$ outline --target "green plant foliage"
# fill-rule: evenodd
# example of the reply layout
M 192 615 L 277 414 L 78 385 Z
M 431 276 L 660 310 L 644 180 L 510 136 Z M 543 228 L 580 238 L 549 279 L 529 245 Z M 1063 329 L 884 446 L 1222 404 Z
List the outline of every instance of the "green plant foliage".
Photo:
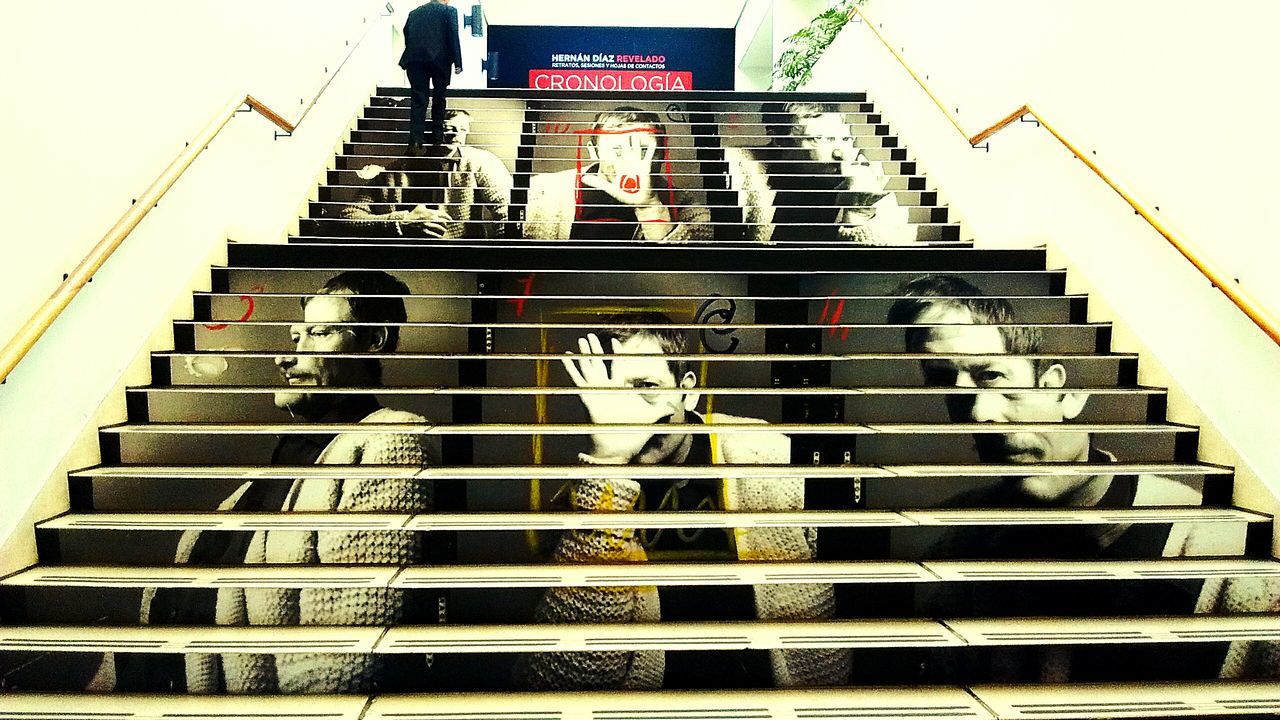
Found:
M 843 28 L 850 22 L 854 8 L 864 4 L 867 0 L 842 0 L 838 5 L 820 14 L 807 26 L 784 40 L 784 50 L 778 58 L 773 70 L 773 81 L 770 90 L 795 91 L 807 84 L 812 78 L 812 69 Z

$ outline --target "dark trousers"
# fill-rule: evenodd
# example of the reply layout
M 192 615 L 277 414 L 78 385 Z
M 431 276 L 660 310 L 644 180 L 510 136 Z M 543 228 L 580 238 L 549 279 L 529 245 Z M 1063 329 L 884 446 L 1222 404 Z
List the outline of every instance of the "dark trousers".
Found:
M 424 63 L 411 63 L 405 68 L 411 87 L 410 128 L 410 145 L 423 143 L 428 131 L 426 115 L 429 100 L 431 108 L 430 136 L 432 144 L 443 144 L 443 127 L 446 109 L 446 93 L 451 74 L 449 67 L 442 69 L 433 65 Z

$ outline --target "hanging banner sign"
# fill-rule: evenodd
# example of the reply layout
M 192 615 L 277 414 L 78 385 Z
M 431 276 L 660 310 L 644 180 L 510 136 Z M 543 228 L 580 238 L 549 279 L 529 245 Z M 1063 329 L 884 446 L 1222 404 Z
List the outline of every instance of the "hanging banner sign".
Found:
M 733 90 L 735 37 L 732 29 L 710 28 L 660 28 L 612 27 L 590 28 L 542 27 L 491 25 L 489 39 L 492 87 L 523 87 L 542 90 L 643 92 L 650 91 Z
M 529 88 L 543 90 L 641 91 L 680 91 L 693 89 L 693 72 L 578 70 L 539 69 L 529 71 Z

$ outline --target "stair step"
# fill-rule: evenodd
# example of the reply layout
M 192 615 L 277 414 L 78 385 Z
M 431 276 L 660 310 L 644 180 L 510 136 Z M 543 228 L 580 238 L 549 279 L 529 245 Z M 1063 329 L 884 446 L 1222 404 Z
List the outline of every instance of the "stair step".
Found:
M 562 396 L 576 398 L 583 395 L 628 395 L 643 392 L 635 388 L 519 387 L 407 387 L 315 387 L 307 392 L 318 394 L 355 395 L 366 394 L 396 396 L 432 395 L 447 396 Z M 769 388 L 731 387 L 704 388 L 704 394 L 724 396 L 779 397 L 832 396 L 884 396 L 901 397 L 924 396 L 966 396 L 1007 393 L 1009 388 L 904 387 L 809 387 L 773 387 Z M 151 386 L 127 389 L 134 394 L 192 396 L 225 394 L 272 395 L 283 387 L 237 386 L 190 386 Z M 1147 397 L 1167 394 L 1167 390 L 1158 388 L 1079 387 L 1070 390 L 1090 395 Z M 1062 389 L 1039 388 L 1018 388 L 1017 393 L 1028 395 L 1061 395 Z
M 0 651 L 181 653 L 188 652 L 239 652 L 254 653 L 341 652 L 387 654 L 414 653 L 507 653 L 546 651 L 600 651 L 642 648 L 660 650 L 760 650 L 794 648 L 944 647 L 963 645 L 963 641 L 936 620 L 853 620 L 849 621 L 755 622 L 680 622 L 612 624 L 500 625 L 438 625 L 377 627 L 127 626 L 0 626 Z M 1265 632 L 1260 622 L 1236 625 Z
M 421 467 L 379 465 L 174 465 L 139 464 L 135 465 L 105 465 L 69 472 L 70 478 L 179 479 L 277 479 L 293 481 L 300 477 L 323 479 L 369 478 L 384 479 L 454 480 L 607 479 L 661 480 L 671 478 L 671 467 L 656 465 L 610 466 L 556 465 Z M 756 478 L 790 478 L 799 475 L 816 479 L 888 478 L 1019 477 L 1074 477 L 1104 474 L 1129 475 L 1149 474 L 1182 477 L 1231 476 L 1234 470 L 1223 466 L 1200 463 L 1121 463 L 1109 464 L 1040 464 L 876 465 L 715 465 L 705 466 L 681 465 L 681 478 L 718 480 L 733 477 Z
M 108 695 L 7 693 L 0 714 L 3 720 L 100 720 L 104 717 L 144 720 L 172 718 L 252 720 L 635 720 L 639 718 L 671 718 L 717 720 L 781 720 L 921 718 L 940 720 L 1085 720 L 1089 719 L 1246 716 L 1265 717 L 1280 712 L 1280 681 L 1209 681 L 1189 682 L 988 685 L 917 688 L 831 688 L 742 691 L 658 691 L 498 693 L 436 693 L 416 695 L 229 696 L 112 694 Z
M 1 720 L 100 720 L 105 717 L 144 720 L 167 718 L 250 720 L 637 720 L 647 718 L 722 720 L 816 720 L 820 718 L 932 718 L 936 720 L 990 720 L 994 717 L 961 688 L 860 688 L 707 692 L 703 691 L 534 693 L 434 693 L 418 695 L 325 695 L 319 696 L 137 695 L 7 694 L 0 715 Z
M 842 355 L 812 355 L 790 354 L 747 355 L 718 354 L 666 356 L 688 360 L 696 368 L 701 384 L 765 388 L 775 385 L 774 372 L 797 378 L 801 372 L 827 373 L 828 383 L 835 386 L 922 387 L 923 380 L 919 361 L 960 356 L 893 353 L 866 353 Z M 469 373 L 483 371 L 489 387 L 526 387 L 542 384 L 570 387 L 570 378 L 557 367 L 562 354 L 505 354 L 385 353 L 377 355 L 383 370 L 382 382 L 388 387 L 459 386 L 474 384 Z M 201 352 L 153 352 L 152 373 L 157 383 L 177 385 L 256 385 L 281 388 L 282 380 L 274 359 L 284 353 L 221 350 Z M 1052 355 L 1025 355 L 1020 358 L 1050 360 L 1063 365 L 1072 386 L 1129 388 L 1137 385 L 1137 355 L 1128 354 L 1079 354 L 1061 353 Z M 771 363 L 786 363 L 777 369 Z
M 366 711 L 372 700 L 368 696 L 346 695 L 305 695 L 250 696 L 216 695 L 49 693 L 5 693 L 0 708 L 0 720 L 177 720 L 365 720 L 368 716 Z M 488 720 L 498 720 L 498 716 L 491 716 Z
M 928 179 L 918 171 L 918 166 L 911 166 L 911 172 L 888 173 L 887 169 L 883 169 L 884 184 L 883 189 L 889 191 L 936 191 L 930 184 Z M 325 182 L 330 185 L 341 186 L 364 186 L 368 183 L 361 175 L 361 171 L 369 162 L 344 161 L 327 171 Z M 442 182 L 439 171 L 404 170 L 412 186 L 427 188 L 438 185 Z M 674 167 L 672 172 L 667 175 L 679 185 L 689 179 L 702 179 L 708 177 L 703 172 L 676 172 Z M 539 174 L 531 171 L 519 170 L 511 174 L 513 181 L 521 185 L 525 185 L 531 181 L 524 179 Z M 777 178 L 805 177 L 797 174 L 778 173 L 771 176 Z M 383 164 L 385 159 L 376 160 L 371 164 Z M 890 169 L 903 170 L 901 166 L 895 166 Z
M 719 412 L 750 416 L 770 422 L 780 422 L 801 407 L 837 412 L 846 423 L 891 422 L 948 422 L 947 403 L 951 398 L 971 399 L 1003 393 L 1008 389 L 927 388 L 716 388 L 703 389 L 703 398 Z M 349 397 L 370 395 L 397 409 L 415 413 L 439 423 L 448 423 L 458 416 L 458 402 L 479 412 L 481 421 L 539 421 L 538 402 L 545 402 L 546 417 L 575 418 L 581 414 L 581 397 L 631 395 L 642 391 L 626 388 L 582 389 L 562 386 L 535 388 L 452 388 L 430 387 L 356 388 L 317 388 L 309 394 Z M 224 386 L 197 384 L 128 389 L 131 422 L 249 422 L 280 421 L 282 412 L 273 401 L 281 386 Z M 1158 389 L 1112 387 L 1078 389 L 1090 397 L 1078 422 L 1138 423 L 1163 421 L 1167 392 Z M 1030 388 L 1018 391 L 1021 396 L 1058 395 L 1061 390 Z
M 1103 684 L 981 685 L 970 688 L 973 695 L 1002 720 L 1088 720 L 1096 718 L 1159 718 L 1201 716 L 1271 716 L 1280 711 L 1280 681 L 1253 681 L 1237 682 L 1219 681 L 1196 683 L 1170 683 L 1158 682 Z
M 996 646 L 1019 645 L 1136 643 L 1221 642 L 1242 640 L 1265 641 L 1280 641 L 1280 615 L 1261 613 L 1241 615 L 1211 615 L 1093 618 L 1086 617 L 947 619 L 944 624 L 963 641 L 970 645 Z
M 538 272 L 563 270 L 572 263 L 582 275 L 601 269 L 648 271 L 700 270 L 706 272 L 744 271 L 789 274 L 793 269 L 823 267 L 827 275 L 849 270 L 889 270 L 957 274 L 973 270 L 1044 270 L 1044 250 L 913 247 L 878 248 L 834 245 L 800 249 L 765 245 L 726 248 L 713 244 L 696 246 L 632 243 L 600 247 L 592 251 L 567 253 L 564 243 L 550 244 L 542 248 L 493 243 L 483 245 L 489 252 L 478 253 L 473 249 L 449 243 L 412 245 L 233 243 L 228 246 L 228 264 L 267 267 L 364 269 L 479 270 L 504 268 Z
M 370 266 L 366 269 L 390 272 L 407 284 L 412 292 L 424 295 L 483 294 L 524 296 L 556 294 L 598 296 L 654 295 L 659 296 L 717 295 L 729 297 L 759 294 L 784 301 L 794 295 L 822 297 L 841 295 L 896 297 L 893 293 L 903 284 L 924 274 L 917 270 L 893 270 L 789 271 L 726 269 L 713 272 L 673 268 L 603 268 L 588 270 L 500 267 L 491 258 L 488 264 L 470 269 L 422 269 Z M 348 269 L 340 263 L 327 267 L 292 267 L 277 263 L 212 268 L 215 285 L 227 285 L 226 292 L 253 292 L 254 287 L 275 292 L 313 293 L 335 274 Z M 1063 296 L 1066 280 L 1065 271 L 1044 269 L 1042 260 L 1040 269 L 1002 270 L 962 269 L 938 270 L 941 274 L 955 275 L 981 288 L 990 297 Z M 831 254 L 818 248 L 819 255 Z
M 332 513 L 115 512 L 71 513 L 37 524 L 40 530 L 176 531 L 180 530 L 229 531 L 290 529 L 324 531 L 456 531 L 467 532 L 521 530 L 800 527 L 864 527 L 1158 524 L 1170 523 L 1264 523 L 1272 521 L 1267 515 L 1231 508 L 1175 507 L 1106 509 L 1065 508 L 1041 510 L 1004 509 L 888 510 L 769 512 L 678 511 L 601 513 L 545 512 L 492 512 L 397 514 L 352 512 Z
M 927 325 L 904 326 L 881 324 L 756 324 L 734 323 L 678 324 L 662 326 L 691 336 L 690 350 L 712 350 L 734 345 L 733 352 L 744 354 L 763 353 L 789 339 L 801 355 L 806 351 L 821 353 L 857 353 L 894 352 L 903 349 L 905 332 L 914 328 L 940 327 Z M 598 333 L 608 316 L 597 316 L 586 322 L 547 322 L 535 320 L 519 323 L 424 322 L 386 323 L 377 326 L 401 328 L 396 352 L 466 352 L 472 349 L 472 334 L 483 333 L 485 346 L 498 354 L 518 352 L 551 351 L 578 347 L 578 340 L 590 333 Z M 239 351 L 266 350 L 293 351 L 290 331 L 300 323 L 276 320 L 223 321 L 211 326 L 206 320 L 174 320 L 176 351 L 233 349 Z M 989 325 L 994 328 L 1038 330 L 1041 353 L 1067 353 L 1083 351 L 1106 352 L 1111 347 L 1112 325 L 1063 323 L 1040 324 L 1022 323 L 1014 325 Z M 363 327 L 354 323 L 325 323 L 334 327 Z
M 270 565 L 214 567 L 166 566 L 37 566 L 0 580 L 0 585 L 15 587 L 91 587 L 114 588 L 176 587 L 201 588 L 390 588 L 409 589 L 663 586 L 782 585 L 816 583 L 938 583 L 1060 581 L 1158 581 L 1178 579 L 1243 578 L 1280 578 L 1280 561 L 1255 559 L 1177 559 L 1131 560 L 967 561 L 673 562 L 594 564 L 555 564 L 418 566 Z
M 1262 613 L 1230 616 L 1210 615 L 1094 618 L 1085 617 L 886 620 L 876 619 L 780 622 L 744 621 L 589 624 L 407 625 L 387 627 L 345 626 L 163 626 L 37 625 L 0 627 L 0 651 L 20 652 L 247 653 L 359 653 L 370 654 L 574 652 L 647 649 L 668 651 L 839 648 L 1000 647 L 1098 644 L 1183 643 L 1280 640 L 1280 616 Z

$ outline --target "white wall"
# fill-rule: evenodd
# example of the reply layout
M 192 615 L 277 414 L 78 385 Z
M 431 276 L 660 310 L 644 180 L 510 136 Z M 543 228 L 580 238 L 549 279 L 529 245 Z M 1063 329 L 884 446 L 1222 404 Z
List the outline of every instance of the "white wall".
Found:
M 1242 286 L 1280 316 L 1280 244 L 1273 239 L 1280 224 L 1280 205 L 1275 200 L 1280 153 L 1275 131 L 1280 103 L 1271 87 L 1280 56 L 1274 33 L 1280 25 L 1280 3 L 1246 0 L 1209 4 L 1180 0 L 1085 0 L 1068 4 L 1001 0 L 872 0 L 867 10 L 920 73 L 930 74 L 929 84 L 958 112 L 962 125 L 976 133 L 1026 101 L 1044 113 L 1161 211 L 1162 217 L 1237 278 Z
M 199 0 L 187 3 L 160 0 L 64 1 L 6 3 L 0 38 L 5 58 L 0 65 L 0 91 L 7 109 L 0 117 L 0 138 L 6 163 L 0 213 L 6 220 L 5 249 L 11 262 L 0 263 L 0 338 L 7 340 L 181 149 L 235 93 L 251 93 L 289 118 L 296 116 L 345 54 L 347 41 L 355 43 L 382 5 L 374 0 Z M 274 239 L 281 233 L 277 207 L 271 209 L 274 226 L 259 216 L 238 218 L 242 237 Z
M 759 91 L 769 89 L 772 67 L 775 60 L 773 30 L 773 17 L 774 0 L 747 0 L 735 29 L 735 89 L 739 91 Z
M 1250 97 L 1267 86 L 1257 80 L 1263 70 L 1280 66 L 1280 51 L 1270 36 L 1280 17 L 1280 7 L 1261 3 L 1224 3 L 1194 13 L 1190 1 L 1079 2 L 1068 6 L 1000 0 L 951 3 L 938 0 L 873 0 L 868 13 L 950 107 L 959 107 L 965 127 L 974 133 L 1026 101 L 1043 110 L 1102 164 L 1160 208 L 1162 214 L 1204 252 L 1230 268 L 1254 294 L 1280 309 L 1280 250 L 1273 238 L 1278 221 L 1272 173 L 1280 161 L 1270 100 Z M 1096 292 L 1090 303 L 1093 318 L 1118 320 L 1117 349 L 1150 351 L 1143 364 L 1143 381 L 1179 385 L 1171 415 L 1180 420 L 1212 424 L 1209 447 L 1226 444 L 1275 491 L 1280 490 L 1280 454 L 1275 451 L 1276 428 L 1280 426 L 1280 350 L 1125 204 L 1045 132 L 1023 123 L 994 138 L 990 154 L 969 147 L 867 28 L 852 23 L 821 61 L 808 90 L 866 90 L 980 245 L 1049 246 L 1057 260 L 1072 269 L 1075 288 Z
M 210 255 L 228 241 L 274 242 L 284 240 L 351 122 L 366 101 L 391 49 L 391 26 L 376 15 L 382 3 L 351 0 L 227 0 L 177 3 L 152 0 L 86 1 L 9 5 L 0 45 L 15 56 L 4 63 L 3 92 L 13 110 L 0 118 L 7 180 L 1 198 L 8 262 L 0 263 L 1 330 L 6 339 L 184 146 L 234 94 L 250 92 L 292 118 L 319 88 L 370 26 L 367 39 L 292 139 L 274 140 L 274 127 L 255 114 L 239 114 L 110 261 L 0 389 L 0 538 L 30 535 L 28 510 L 35 497 L 66 484 L 57 466 L 145 342 L 164 324 L 174 298 L 181 298 Z M 5 547 L 5 564 L 22 554 Z

